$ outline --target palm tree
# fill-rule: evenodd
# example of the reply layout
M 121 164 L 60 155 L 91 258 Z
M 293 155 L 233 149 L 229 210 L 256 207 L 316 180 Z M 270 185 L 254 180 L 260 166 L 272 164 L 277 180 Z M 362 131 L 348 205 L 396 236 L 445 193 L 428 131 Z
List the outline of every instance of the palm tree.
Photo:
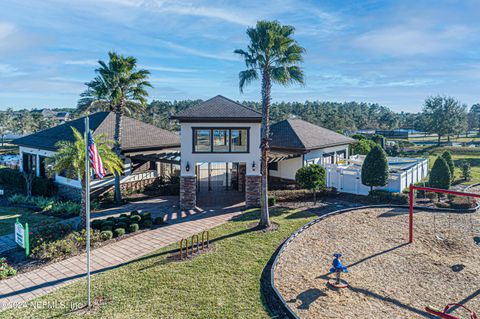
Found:
M 261 214 L 259 227 L 269 227 L 270 223 L 268 205 L 268 162 L 269 140 L 269 123 L 271 99 L 271 90 L 272 82 L 286 86 L 295 83 L 304 84 L 304 77 L 303 70 L 297 65 L 304 60 L 302 54 L 306 51 L 292 38 L 295 28 L 287 25 L 282 25 L 277 21 L 258 21 L 255 27 L 248 28 L 246 32 L 250 39 L 250 42 L 246 50 L 237 49 L 233 52 L 238 54 L 244 58 L 247 69 L 239 73 L 239 88 L 242 93 L 245 86 L 256 80 L 261 76 L 262 112 L 261 168 L 262 179 L 261 198 Z
M 47 162 L 52 164 L 54 173 L 65 173 L 67 178 L 75 179 L 80 176 L 82 186 L 82 194 L 81 199 L 82 203 L 81 208 L 81 226 L 85 228 L 86 222 L 86 212 L 85 208 L 86 200 L 86 180 L 85 169 L 86 145 L 85 138 L 79 131 L 72 127 L 74 138 L 74 142 L 62 141 L 58 142 L 55 147 L 59 148 L 54 157 L 50 158 Z M 122 174 L 123 162 L 112 150 L 113 141 L 106 140 L 104 135 L 94 137 L 94 140 L 103 164 L 106 170 L 112 173 Z
M 97 76 L 91 81 L 87 83 L 87 90 L 82 94 L 78 104 L 78 112 L 86 112 L 96 110 L 107 110 L 115 112 L 114 149 L 117 156 L 121 158 L 122 130 L 123 117 L 125 113 L 131 113 L 141 111 L 145 105 L 148 94 L 145 88 L 153 86 L 147 81 L 150 71 L 142 69 L 137 70 L 137 62 L 135 58 L 130 56 L 125 57 L 114 52 L 109 52 L 109 62 L 99 61 L 100 68 L 96 69 Z M 119 174 L 115 172 L 115 202 L 121 202 L 120 178 Z

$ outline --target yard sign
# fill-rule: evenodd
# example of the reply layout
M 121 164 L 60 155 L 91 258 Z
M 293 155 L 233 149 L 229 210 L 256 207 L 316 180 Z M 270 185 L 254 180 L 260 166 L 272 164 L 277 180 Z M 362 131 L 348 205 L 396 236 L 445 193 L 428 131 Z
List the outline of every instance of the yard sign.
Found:
M 25 223 L 25 226 L 22 225 L 17 218 L 16 220 L 15 227 L 15 242 L 21 247 L 25 249 L 26 256 L 28 256 L 30 252 L 29 241 L 29 236 L 28 223 Z

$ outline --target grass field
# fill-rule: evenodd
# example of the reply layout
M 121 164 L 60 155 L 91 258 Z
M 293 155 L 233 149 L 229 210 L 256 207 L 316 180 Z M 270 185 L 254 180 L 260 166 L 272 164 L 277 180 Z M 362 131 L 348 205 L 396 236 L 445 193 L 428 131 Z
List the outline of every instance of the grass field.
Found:
M 10 207 L 0 206 L 0 236 L 15 232 L 14 231 L 14 224 L 17 217 L 19 218 L 22 223 L 28 222 L 30 228 L 41 225 L 43 221 L 43 223 L 50 223 L 55 222 L 61 220 L 54 217 L 48 216 L 38 213 L 36 213 L 31 210 L 23 208 Z
M 187 261 L 173 262 L 168 259 L 169 251 L 178 248 L 177 244 L 167 247 L 122 267 L 94 276 L 92 283 L 94 300 L 100 300 L 101 304 L 93 311 L 87 314 L 70 310 L 67 305 L 85 302 L 85 281 L 78 282 L 35 301 L 66 304 L 67 308 L 49 308 L 35 309 L 31 307 L 6 311 L 0 314 L 0 318 L 126 318 L 269 318 L 270 316 L 263 303 L 260 291 L 260 282 L 262 271 L 276 249 L 292 232 L 313 218 L 312 213 L 272 209 L 272 220 L 280 225 L 276 232 L 262 232 L 252 231 L 249 226 L 257 222 L 258 211 L 248 212 L 236 220 L 211 230 L 213 241 L 212 250 Z

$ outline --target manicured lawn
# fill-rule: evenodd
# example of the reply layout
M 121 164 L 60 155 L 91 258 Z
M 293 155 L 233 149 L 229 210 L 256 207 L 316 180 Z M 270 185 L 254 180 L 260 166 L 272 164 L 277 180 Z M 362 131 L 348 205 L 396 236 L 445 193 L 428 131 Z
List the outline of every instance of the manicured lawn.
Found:
M 455 180 L 459 183 L 465 185 L 469 185 L 477 183 L 480 183 L 480 151 L 479 154 L 458 154 L 452 153 L 452 157 L 454 161 L 455 165 Z M 469 162 L 471 166 L 472 178 L 470 181 L 463 181 L 461 178 L 461 171 L 459 167 L 463 160 Z M 431 170 L 437 155 L 431 155 L 429 158 L 429 165 Z M 441 153 L 437 154 L 440 155 Z
M 60 220 L 60 219 L 53 217 L 34 212 L 28 209 L 22 208 L 10 207 L 4 206 L 0 206 L 0 236 L 15 232 L 14 231 L 14 224 L 18 216 L 22 223 L 28 222 L 30 228 L 41 225 L 43 223 L 48 224 Z
M 260 291 L 260 280 L 263 269 L 276 249 L 293 231 L 314 218 L 310 213 L 274 209 L 272 213 L 274 222 L 280 225 L 278 231 L 263 233 L 250 230 L 248 226 L 257 221 L 258 211 L 250 211 L 236 220 L 216 228 L 210 233 L 213 240 L 212 250 L 191 260 L 180 262 L 173 262 L 168 260 L 169 250 L 178 249 L 178 244 L 161 249 L 141 260 L 133 262 L 123 267 L 95 275 L 92 282 L 93 297 L 102 300 L 103 304 L 87 316 L 82 313 L 63 308 L 51 308 L 35 309 L 31 307 L 6 311 L 0 314 L 0 318 L 21 318 L 25 317 L 40 318 L 62 317 L 75 318 L 241 318 L 269 318 L 270 316 L 263 303 Z M 83 280 L 36 300 L 44 302 L 69 304 L 85 302 L 85 282 Z

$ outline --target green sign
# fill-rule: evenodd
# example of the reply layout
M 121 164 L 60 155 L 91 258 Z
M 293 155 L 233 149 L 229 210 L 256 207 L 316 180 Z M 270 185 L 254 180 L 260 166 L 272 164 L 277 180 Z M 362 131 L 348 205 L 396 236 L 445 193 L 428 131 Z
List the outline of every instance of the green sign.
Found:
M 20 223 L 18 218 L 16 219 L 15 228 L 15 241 L 17 245 L 24 249 L 25 249 L 26 256 L 28 256 L 30 252 L 29 241 L 29 232 L 28 223 L 25 223 L 25 227 Z

